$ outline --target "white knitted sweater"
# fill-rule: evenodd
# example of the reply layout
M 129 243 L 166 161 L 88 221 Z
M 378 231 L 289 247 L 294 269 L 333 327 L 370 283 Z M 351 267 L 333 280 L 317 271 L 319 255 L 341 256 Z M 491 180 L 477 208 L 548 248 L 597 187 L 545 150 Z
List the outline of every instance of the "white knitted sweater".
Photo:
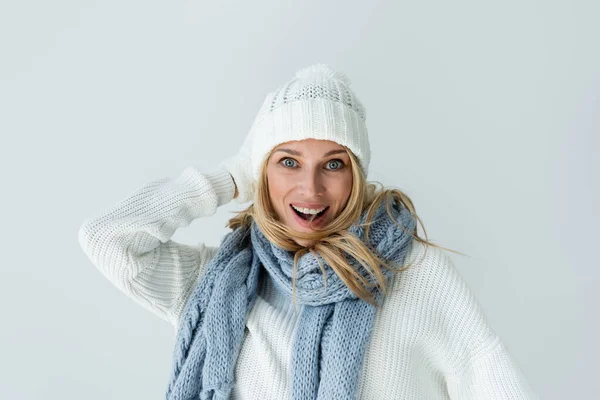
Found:
M 487 399 L 537 399 L 518 365 L 514 362 L 500 338 L 490 328 L 480 306 L 447 255 L 436 247 L 428 247 L 426 253 L 423 245 L 416 242 L 408 260 L 417 260 L 414 265 L 396 275 L 390 293 L 375 318 L 371 339 L 367 347 L 358 392 L 358 399 Z M 150 182 L 134 191 L 126 198 L 92 218 L 86 219 L 79 230 L 80 245 L 93 264 L 115 285 L 135 301 L 177 328 L 178 320 L 189 294 L 218 248 L 202 245 L 192 246 L 174 242 L 170 239 L 178 228 L 187 226 L 196 218 L 213 215 L 218 207 L 232 200 L 234 192 L 234 181 L 223 168 L 204 175 L 191 165 L 175 178 L 164 178 Z M 277 290 L 267 274 L 262 274 L 258 299 L 248 316 L 247 327 L 235 371 L 236 382 L 232 395 L 233 399 L 281 400 L 288 398 L 289 380 L 286 372 L 290 362 L 291 341 L 298 315 L 294 312 L 292 303 Z

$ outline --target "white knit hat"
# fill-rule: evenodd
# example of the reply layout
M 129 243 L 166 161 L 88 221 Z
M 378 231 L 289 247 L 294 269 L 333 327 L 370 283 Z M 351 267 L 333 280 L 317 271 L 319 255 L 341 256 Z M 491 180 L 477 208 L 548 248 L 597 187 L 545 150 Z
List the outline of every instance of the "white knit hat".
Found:
M 349 78 L 341 72 L 337 72 L 325 64 L 317 63 L 297 71 L 294 78 L 268 94 L 253 123 L 238 154 L 225 160 L 221 163 L 233 176 L 239 191 L 238 203 L 242 203 L 253 199 L 255 185 L 259 179 L 261 164 L 265 157 L 275 146 L 288 141 L 311 139 L 329 140 L 348 147 L 357 157 L 365 176 L 367 176 L 370 158 L 370 149 L 366 124 L 366 110 L 351 89 Z
M 297 71 L 294 78 L 268 94 L 250 129 L 246 144 L 250 146 L 250 152 L 253 178 L 258 181 L 262 160 L 273 147 L 288 141 L 310 139 L 330 140 L 347 147 L 358 157 L 366 177 L 370 159 L 370 149 L 366 124 L 366 110 L 350 88 L 351 83 L 348 77 L 325 64 L 318 63 Z

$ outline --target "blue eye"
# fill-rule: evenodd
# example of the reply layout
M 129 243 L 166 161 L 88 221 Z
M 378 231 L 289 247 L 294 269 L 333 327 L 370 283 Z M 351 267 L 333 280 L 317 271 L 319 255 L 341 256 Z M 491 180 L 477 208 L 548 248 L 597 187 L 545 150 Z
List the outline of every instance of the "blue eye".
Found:
M 282 164 L 286 167 L 290 168 L 294 167 L 294 164 L 296 161 L 290 158 L 285 158 L 279 161 L 284 163 Z
M 341 160 L 337 159 L 333 160 L 331 160 L 326 164 L 329 166 L 331 166 L 332 162 L 335 166 L 336 161 L 339 165 L 337 168 L 333 168 L 333 170 L 337 170 L 342 168 L 344 165 L 344 164 Z
M 331 160 L 326 163 L 327 167 L 327 169 L 334 171 L 342 169 L 345 165 L 345 164 L 342 160 L 338 159 L 334 159 L 332 160 Z M 292 158 L 286 157 L 287 158 L 283 158 L 278 162 L 281 164 L 285 167 L 288 168 L 296 168 L 297 166 L 297 161 Z

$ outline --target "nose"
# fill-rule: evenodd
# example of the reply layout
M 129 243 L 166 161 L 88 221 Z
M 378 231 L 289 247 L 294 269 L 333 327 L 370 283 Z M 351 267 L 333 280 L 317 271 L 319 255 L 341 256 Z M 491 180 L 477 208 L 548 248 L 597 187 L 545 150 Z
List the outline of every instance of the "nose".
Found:
M 323 178 L 318 169 L 306 169 L 304 173 L 303 172 L 299 178 L 300 180 L 299 184 L 300 190 L 305 197 L 310 198 L 322 195 L 326 189 Z

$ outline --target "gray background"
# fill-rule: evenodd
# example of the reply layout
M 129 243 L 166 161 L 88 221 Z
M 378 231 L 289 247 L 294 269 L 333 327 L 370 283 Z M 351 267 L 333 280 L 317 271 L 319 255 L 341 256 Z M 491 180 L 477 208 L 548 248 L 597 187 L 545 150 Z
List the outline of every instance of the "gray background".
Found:
M 598 153 L 600 73 L 598 3 L 593 1 L 424 1 L 417 2 L 313 1 L 213 1 L 168 2 L 123 0 L 117 1 L 3 2 L 0 8 L 0 98 L 2 239 L 0 399 L 162 399 L 170 372 L 174 331 L 170 326 L 122 294 L 97 271 L 79 247 L 77 233 L 82 220 L 110 206 L 147 181 L 178 174 L 191 163 L 207 172 L 238 149 L 267 92 L 290 79 L 297 69 L 322 61 L 346 73 L 366 109 L 373 154 L 370 178 L 403 189 L 414 202 L 433 242 L 469 254 L 465 257 L 449 253 L 481 303 L 490 322 L 541 397 L 547 399 L 588 399 L 597 395 L 599 274 L 597 227 L 599 223 Z M 176 232 L 174 241 L 218 245 L 227 218 L 242 207 L 231 203 L 213 215 Z

